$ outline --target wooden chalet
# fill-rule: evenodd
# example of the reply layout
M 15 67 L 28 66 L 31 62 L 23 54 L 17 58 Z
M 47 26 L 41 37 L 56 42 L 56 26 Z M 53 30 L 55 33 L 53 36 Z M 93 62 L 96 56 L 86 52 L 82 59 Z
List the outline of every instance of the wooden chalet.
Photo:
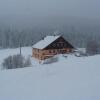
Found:
M 46 36 L 46 37 L 34 45 L 33 44 L 32 53 L 32 57 L 36 58 L 40 60 L 44 60 L 54 56 L 55 55 L 60 54 L 64 54 L 73 52 L 74 47 L 67 41 L 65 40 L 63 36 Z

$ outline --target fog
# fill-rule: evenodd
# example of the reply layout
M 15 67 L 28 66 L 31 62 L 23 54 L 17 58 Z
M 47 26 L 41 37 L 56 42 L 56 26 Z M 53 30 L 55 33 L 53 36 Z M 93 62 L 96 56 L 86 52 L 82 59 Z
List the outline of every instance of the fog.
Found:
M 0 0 L 0 23 L 4 24 L 17 25 L 28 25 L 26 26 L 34 25 L 36 26 L 37 24 L 42 26 L 42 24 L 53 24 L 55 21 L 55 23 L 60 20 L 59 24 L 63 23 L 66 20 L 76 20 L 76 18 L 80 20 L 82 17 L 84 20 L 88 19 L 92 21 L 92 20 L 99 20 L 100 16 L 100 10 L 99 12 L 100 6 L 100 0 Z M 99 21 L 95 21 L 97 22 Z
M 56 30 L 57 31 L 62 34 L 74 45 L 78 47 L 85 47 L 89 39 L 94 40 L 96 40 L 100 43 L 100 0 L 0 0 L 0 47 L 6 48 L 9 47 L 18 47 L 19 45 L 19 41 L 23 42 L 22 43 L 22 46 L 26 46 L 31 45 L 34 43 L 35 43 L 41 39 L 45 36 L 49 34 L 53 34 Z

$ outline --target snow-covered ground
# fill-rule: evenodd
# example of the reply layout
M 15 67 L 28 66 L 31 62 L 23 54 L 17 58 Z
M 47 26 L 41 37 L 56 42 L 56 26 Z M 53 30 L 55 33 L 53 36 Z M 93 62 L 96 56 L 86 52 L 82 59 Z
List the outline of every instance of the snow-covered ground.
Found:
M 60 58 L 58 62 L 50 64 L 40 65 L 36 63 L 32 57 L 31 61 L 32 59 L 32 67 L 18 69 L 8 70 L 1 70 L 0 73 L 0 100 L 100 100 L 100 55 L 93 56 L 89 57 L 76 57 L 72 55 L 71 55 L 67 57 L 69 58 L 58 57 Z M 2 63 L 3 59 L 7 57 L 8 55 L 12 55 L 18 53 L 19 53 L 19 49 L 6 49 L 4 50 L 0 50 L 0 64 Z M 25 56 L 31 55 L 31 49 L 32 48 L 28 47 L 22 49 L 22 54 Z

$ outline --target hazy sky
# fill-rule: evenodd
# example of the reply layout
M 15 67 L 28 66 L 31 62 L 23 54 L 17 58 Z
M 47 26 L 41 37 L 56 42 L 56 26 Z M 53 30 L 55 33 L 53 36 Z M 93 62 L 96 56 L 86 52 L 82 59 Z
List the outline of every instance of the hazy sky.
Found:
M 18 25 L 20 27 L 19 25 L 25 26 L 26 25 L 30 25 L 31 27 L 33 23 L 36 27 L 36 24 L 42 26 L 43 24 L 45 25 L 49 23 L 54 24 L 55 18 L 59 17 L 59 18 L 57 19 L 61 21 L 59 23 L 63 21 L 61 19 L 64 19 L 63 16 L 71 18 L 69 17 L 87 18 L 100 19 L 100 0 L 0 0 L 0 23 L 2 26 L 2 22 L 4 24 L 12 25 L 10 26 Z M 63 20 L 65 21 L 67 19 Z M 82 24 L 84 22 L 83 20 Z M 49 17 L 49 21 L 48 19 Z M 58 22 L 57 20 L 56 22 Z M 68 21 L 67 22 L 68 24 Z M 61 18 L 60 17 L 61 16 Z
M 16 17 L 26 16 L 24 17 L 33 16 L 55 16 L 53 15 L 75 16 L 81 17 L 98 18 L 100 17 L 100 0 L 0 0 L 0 16 L 2 17 L 6 16 L 5 17 L 13 16 L 12 17 L 18 16 Z

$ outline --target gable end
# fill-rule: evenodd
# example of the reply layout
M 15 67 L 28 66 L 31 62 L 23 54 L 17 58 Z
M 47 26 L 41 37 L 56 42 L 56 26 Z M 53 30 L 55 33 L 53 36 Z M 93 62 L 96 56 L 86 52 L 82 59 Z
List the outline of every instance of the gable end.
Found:
M 61 36 L 61 37 L 58 38 L 58 39 L 54 41 L 46 47 L 44 48 L 45 50 L 52 49 L 58 49 L 69 48 L 73 49 L 74 47 L 67 41 Z

